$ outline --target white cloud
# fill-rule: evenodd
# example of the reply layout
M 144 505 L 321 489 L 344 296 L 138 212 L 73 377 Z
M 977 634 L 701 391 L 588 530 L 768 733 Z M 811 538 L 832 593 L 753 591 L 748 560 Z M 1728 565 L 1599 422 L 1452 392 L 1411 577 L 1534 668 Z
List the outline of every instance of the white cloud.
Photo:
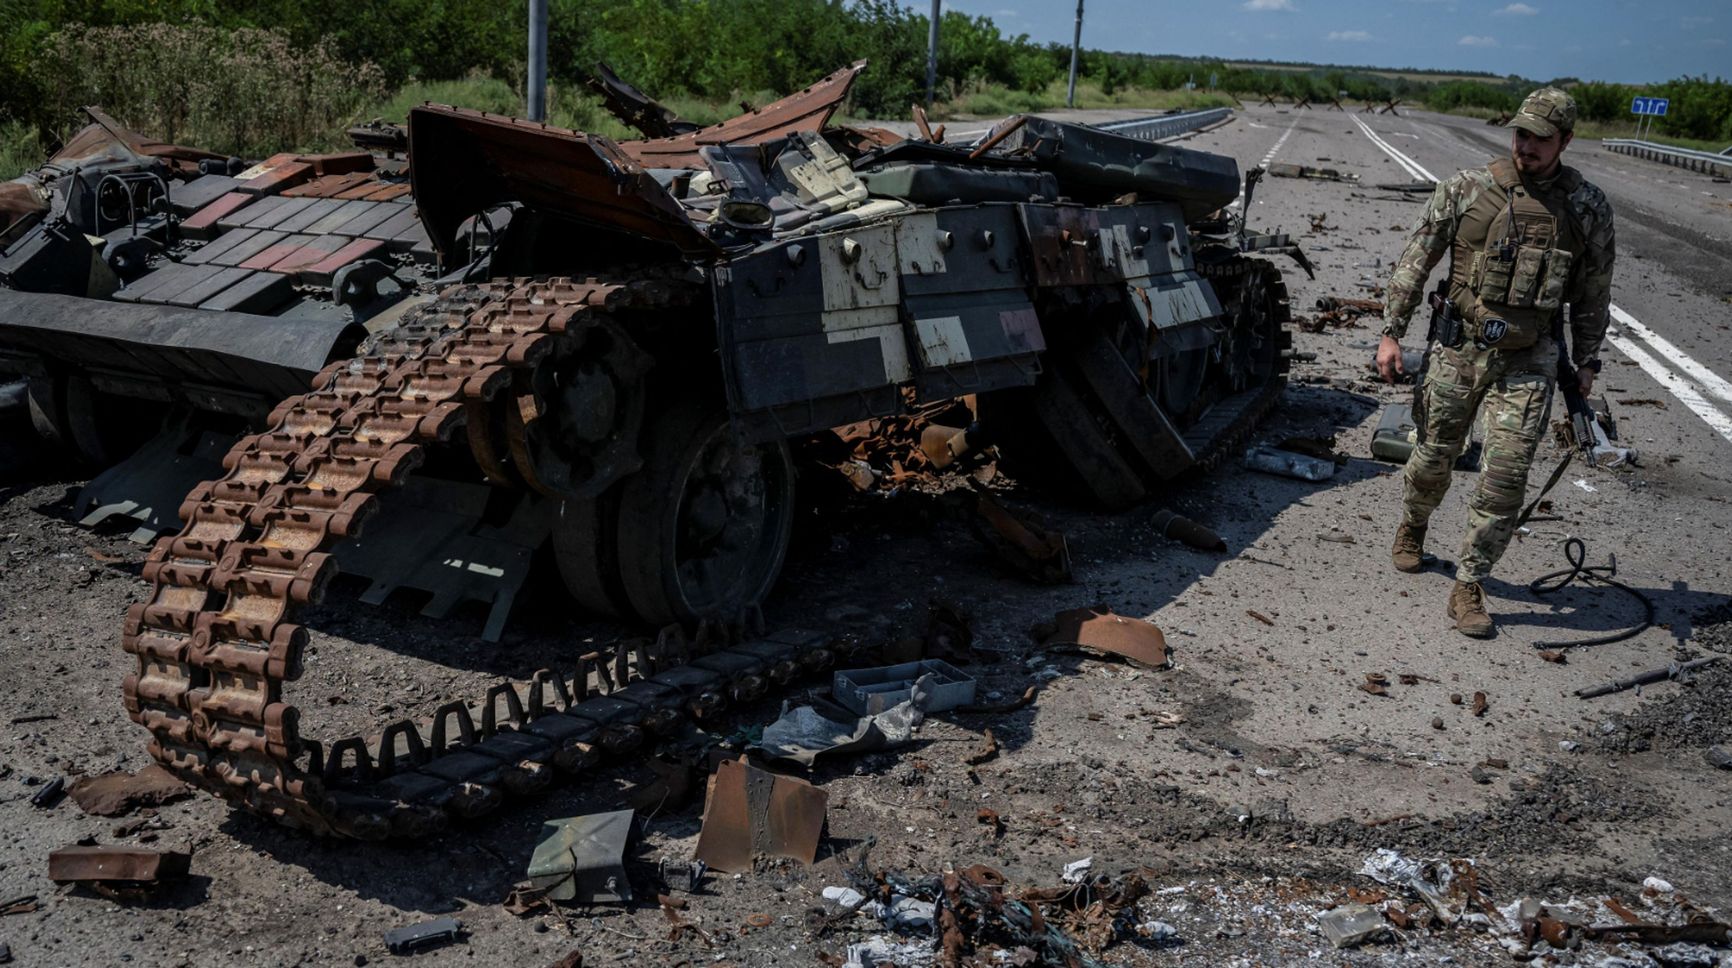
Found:
M 1248 10 L 1255 11 L 1295 11 L 1292 0 L 1245 0 L 1243 7 Z
M 1488 36 L 1465 35 L 1458 40 L 1458 45 L 1474 47 L 1494 47 L 1498 45 L 1496 38 Z
M 1531 16 L 1535 15 L 1539 13 L 1538 9 L 1525 3 L 1516 2 L 1494 12 L 1494 15 L 1508 15 Z
M 1373 39 L 1371 34 L 1363 30 L 1352 30 L 1348 31 L 1331 31 L 1326 38 L 1331 41 L 1363 42 L 1367 42 Z

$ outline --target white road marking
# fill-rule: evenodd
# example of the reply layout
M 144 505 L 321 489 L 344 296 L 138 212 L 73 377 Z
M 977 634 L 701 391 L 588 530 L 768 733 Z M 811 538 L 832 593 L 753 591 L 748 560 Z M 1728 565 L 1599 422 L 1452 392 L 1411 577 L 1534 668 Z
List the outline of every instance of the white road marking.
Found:
M 1635 342 L 1609 330 L 1605 339 L 1630 359 L 1723 437 L 1732 443 L 1732 419 L 1705 398 L 1697 385 L 1671 371 Z M 1732 403 L 1732 384 L 1690 357 L 1614 303 L 1609 307 L 1611 316 L 1633 335 L 1645 342 L 1695 380 L 1713 396 Z M 1356 116 L 1354 121 L 1372 142 L 1408 171 L 1434 183 L 1440 181 L 1415 161 L 1384 141 Z
M 1259 163 L 1261 167 L 1267 168 L 1293 131 L 1299 118 L 1295 116 L 1288 126 Z M 1243 204 L 1244 196 L 1244 190 L 1242 182 L 1238 194 L 1233 202 L 1229 203 L 1228 208 L 1236 208 Z M 1266 127 L 1259 124 L 1258 127 Z
M 1261 165 L 1267 167 L 1292 133 L 1299 119 L 1295 117 L 1274 144 L 1261 161 Z
M 1706 422 L 1714 430 L 1727 440 L 1732 443 L 1732 419 L 1705 400 L 1691 383 L 1669 370 L 1634 342 L 1616 334 L 1608 333 L 1607 340 Z
M 1407 171 L 1410 176 L 1435 183 L 1440 180 L 1410 158 L 1386 142 L 1364 122 L 1357 117 L 1350 118 L 1373 143 L 1387 154 Z
M 1732 404 L 1732 384 L 1681 351 L 1673 344 L 1637 320 L 1622 308 L 1612 305 L 1611 316 L 1634 335 L 1653 348 L 1686 374 L 1693 378 L 1713 396 Z

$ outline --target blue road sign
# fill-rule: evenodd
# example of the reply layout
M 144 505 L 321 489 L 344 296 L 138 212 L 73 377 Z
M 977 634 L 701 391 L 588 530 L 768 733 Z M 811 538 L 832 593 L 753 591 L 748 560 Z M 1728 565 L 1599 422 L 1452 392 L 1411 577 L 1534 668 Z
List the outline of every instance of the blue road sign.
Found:
M 1634 97 L 1632 100 L 1631 113 L 1635 115 L 1648 116 L 1667 116 L 1669 105 L 1669 99 L 1665 98 L 1645 97 Z

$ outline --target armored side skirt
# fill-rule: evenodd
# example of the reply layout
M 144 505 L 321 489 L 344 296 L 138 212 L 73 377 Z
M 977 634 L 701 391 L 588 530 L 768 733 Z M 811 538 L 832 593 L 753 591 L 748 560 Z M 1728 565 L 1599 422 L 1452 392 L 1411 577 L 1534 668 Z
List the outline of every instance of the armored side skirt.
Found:
M 350 353 L 365 333 L 360 326 L 340 321 L 291 318 L 104 301 L 72 296 L 0 290 L 0 369 L 38 377 L 62 370 L 81 373 L 106 392 L 153 400 L 189 402 L 206 409 L 253 410 L 252 400 L 274 401 L 306 390 L 311 376 L 331 360 Z

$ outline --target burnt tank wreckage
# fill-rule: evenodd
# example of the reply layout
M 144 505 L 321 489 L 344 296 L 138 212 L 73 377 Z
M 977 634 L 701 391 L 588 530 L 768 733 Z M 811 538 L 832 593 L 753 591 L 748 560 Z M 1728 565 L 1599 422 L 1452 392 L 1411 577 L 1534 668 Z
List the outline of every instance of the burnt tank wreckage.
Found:
M 143 568 L 153 594 L 126 614 L 122 646 L 138 663 L 123 685 L 128 715 L 151 732 L 151 754 L 180 776 L 257 813 L 316 832 L 370 838 L 419 834 L 525 794 L 836 660 L 839 646 L 822 632 L 765 629 L 757 605 L 779 576 L 794 517 L 792 441 L 834 426 L 971 394 L 981 429 L 1011 461 L 1064 479 L 1101 505 L 1121 508 L 1232 447 L 1280 394 L 1289 358 L 1282 276 L 1252 251 L 1298 253 L 1284 237 L 1251 235 L 1222 214 L 1241 187 L 1232 159 L 1034 117 L 1010 118 L 973 146 L 828 123 L 860 64 L 785 99 L 713 127 L 693 129 L 609 74 L 608 103 L 650 137 L 627 142 L 431 103 L 413 110 L 407 124 L 353 130 L 360 152 L 276 156 L 256 164 L 149 140 L 102 115 L 42 168 L 0 188 L 0 367 L 23 376 L 37 429 L 103 470 L 79 499 L 87 521 L 124 514 L 160 537 Z M 300 675 L 309 632 L 294 620 L 341 567 L 374 579 L 366 599 L 406 586 L 432 592 L 431 615 L 466 597 L 492 603 L 486 635 L 496 638 L 531 556 L 546 543 L 579 606 L 666 627 L 654 642 L 636 640 L 439 707 L 429 722 L 394 721 L 370 737 L 313 739 L 284 688 Z M 688 640 L 679 625 L 720 618 L 736 631 Z

